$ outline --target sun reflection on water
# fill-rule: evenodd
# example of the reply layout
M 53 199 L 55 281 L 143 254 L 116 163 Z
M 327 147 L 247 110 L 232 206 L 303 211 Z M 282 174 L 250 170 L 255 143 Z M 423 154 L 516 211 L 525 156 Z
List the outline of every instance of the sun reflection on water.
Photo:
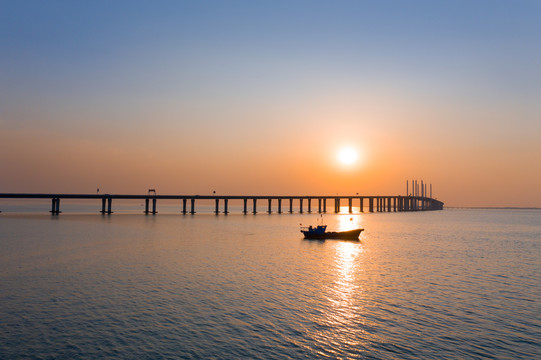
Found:
M 351 230 L 362 227 L 361 225 L 362 221 L 362 217 L 357 215 L 348 215 L 344 214 L 338 216 L 338 221 L 336 225 L 337 227 L 337 231 L 344 231 Z
M 362 252 L 362 246 L 358 243 L 342 241 L 336 243 L 335 250 L 335 271 L 336 277 L 334 283 L 333 290 L 334 298 L 330 299 L 334 304 L 338 304 L 341 306 L 346 306 L 351 304 L 353 295 L 360 286 L 355 280 L 360 267 L 358 260 L 359 256 Z
M 328 243 L 332 246 L 329 250 L 333 251 L 333 256 L 328 265 L 332 274 L 331 281 L 325 291 L 328 304 L 321 313 L 321 330 L 316 336 L 319 342 L 326 351 L 328 356 L 337 356 L 348 348 L 366 348 L 369 342 L 373 340 L 373 336 L 365 331 L 365 320 L 362 309 L 365 299 L 362 279 L 364 270 L 363 265 L 364 249 L 361 242 L 341 241 L 335 241 Z M 339 229 L 351 229 L 359 226 L 360 219 L 350 220 L 350 216 L 341 216 L 337 225 Z

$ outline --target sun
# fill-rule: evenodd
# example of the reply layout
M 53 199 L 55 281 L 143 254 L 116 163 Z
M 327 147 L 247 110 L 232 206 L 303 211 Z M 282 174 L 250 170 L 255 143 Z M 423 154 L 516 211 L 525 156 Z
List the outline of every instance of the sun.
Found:
M 358 159 L 358 152 L 355 148 L 351 147 L 344 147 L 339 150 L 337 154 L 337 158 L 340 163 L 344 165 L 352 165 L 356 163 Z

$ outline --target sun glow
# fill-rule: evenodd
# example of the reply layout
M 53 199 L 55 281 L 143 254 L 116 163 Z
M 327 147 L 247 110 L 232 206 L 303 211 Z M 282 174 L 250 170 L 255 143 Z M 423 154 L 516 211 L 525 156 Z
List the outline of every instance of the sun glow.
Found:
M 351 147 L 344 147 L 339 150 L 337 154 L 337 158 L 340 163 L 344 165 L 352 165 L 356 163 L 358 159 L 358 151 L 355 149 Z

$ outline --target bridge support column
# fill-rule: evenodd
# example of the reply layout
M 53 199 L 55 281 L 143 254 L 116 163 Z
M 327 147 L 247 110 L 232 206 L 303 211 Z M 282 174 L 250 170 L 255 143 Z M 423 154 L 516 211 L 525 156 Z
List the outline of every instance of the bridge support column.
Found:
M 102 207 L 101 214 L 105 214 L 106 212 L 106 198 L 102 198 L 101 201 L 102 199 Z M 147 204 L 147 210 L 148 208 L 148 202 Z
M 278 200 L 278 213 L 281 214 L 282 212 L 282 200 L 280 197 Z
M 58 210 L 60 209 L 60 198 L 52 198 L 51 201 L 51 214 L 56 215 L 57 215 L 62 211 Z
M 290 198 L 289 201 L 289 213 L 293 213 L 293 198 Z
M 257 207 L 256 203 L 257 205 L 257 199 L 255 198 L 253 198 L 253 214 L 256 214 L 257 212 L 256 205 Z
M 244 206 L 243 209 L 243 213 L 246 214 L 247 214 L 247 203 L 248 199 L 246 198 L 244 198 L 243 201 Z
M 311 205 L 311 200 L 313 199 L 309 198 L 307 199 L 308 203 L 308 213 L 311 213 L 312 212 Z
M 157 202 L 156 198 L 153 198 L 152 201 L 152 214 L 155 215 L 157 213 L 156 208 L 156 200 Z
M 340 212 L 340 198 L 335 198 L 335 211 L 333 212 L 338 213 Z
M 145 207 L 144 214 L 147 215 L 148 215 L 149 211 L 149 200 L 147 197 L 145 200 Z M 105 210 L 101 211 L 104 212 L 104 211 Z M 104 198 L 103 200 L 105 200 Z
M 111 214 L 113 213 L 112 210 L 112 198 L 110 197 L 106 200 L 108 200 L 107 209 L 107 214 Z
M 361 196 L 360 201 L 360 212 L 364 212 L 363 198 Z
M 348 198 L 348 207 L 349 213 L 350 213 L 354 212 L 352 210 L 352 204 L 353 200 L 352 198 Z
M 219 200 L 217 197 L 215 200 L 215 211 L 214 211 L 216 215 L 219 214 Z
M 228 199 L 225 198 L 224 201 L 224 214 L 228 214 L 229 213 L 228 208 Z
M 270 215 L 272 212 L 272 200 L 270 197 L 268 200 L 268 211 L 267 211 Z
M 388 198 L 387 199 L 387 212 L 391 212 L 391 197 L 390 197 Z
M 302 215 L 303 211 L 303 200 L 301 197 L 299 200 L 299 206 L 300 212 Z
M 374 212 L 374 198 L 369 198 L 369 212 Z
M 318 198 L 318 213 L 321 213 L 322 211 L 322 199 L 320 198 Z
M 326 200 L 328 199 L 324 198 L 323 201 L 323 213 L 326 213 Z
M 193 214 L 191 215 L 195 214 L 195 198 L 191 198 L 190 201 L 191 199 L 191 207 L 190 214 Z
M 187 199 L 182 199 L 183 209 L 182 208 L 182 213 L 185 214 L 187 213 Z

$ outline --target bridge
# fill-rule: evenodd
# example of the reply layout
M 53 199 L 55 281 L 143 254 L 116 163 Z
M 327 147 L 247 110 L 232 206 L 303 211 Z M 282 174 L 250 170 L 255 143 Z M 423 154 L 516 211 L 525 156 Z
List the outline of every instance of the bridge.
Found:
M 60 200 L 84 200 L 95 199 L 99 205 L 101 203 L 101 214 L 113 214 L 112 202 L 123 200 L 145 200 L 144 214 L 157 214 L 157 200 L 178 200 L 180 212 L 184 214 L 196 214 L 196 200 L 214 200 L 214 213 L 219 214 L 229 214 L 229 202 L 233 200 L 241 200 L 243 205 L 242 212 L 246 215 L 249 211 L 255 215 L 258 211 L 258 202 L 266 204 L 266 213 L 275 212 L 279 214 L 294 212 L 294 201 L 297 205 L 298 213 L 309 212 L 327 213 L 327 202 L 333 202 L 333 213 L 339 213 L 343 201 L 347 204 L 349 213 L 353 212 L 354 205 L 359 207 L 360 212 L 364 212 L 366 204 L 369 212 L 391 212 L 414 211 L 443 210 L 443 202 L 426 196 L 403 196 L 399 195 L 383 196 L 362 196 L 358 195 L 350 196 L 257 196 L 237 195 L 230 196 L 222 195 L 157 195 L 155 191 L 140 195 L 106 194 L 54 194 L 32 193 L 0 193 L 0 199 L 51 199 L 51 214 L 56 215 L 61 214 L 60 205 Z

